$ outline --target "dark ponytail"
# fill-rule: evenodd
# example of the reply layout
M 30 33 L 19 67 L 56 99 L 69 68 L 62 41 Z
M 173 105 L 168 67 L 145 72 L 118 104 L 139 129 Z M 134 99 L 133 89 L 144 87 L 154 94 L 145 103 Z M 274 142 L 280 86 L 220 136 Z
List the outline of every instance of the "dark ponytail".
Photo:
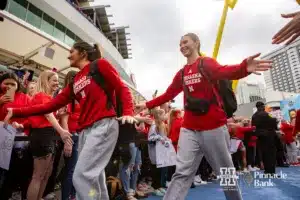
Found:
M 82 41 L 78 41 L 80 42 L 76 42 L 73 46 L 73 48 L 79 51 L 80 53 L 85 54 L 86 54 L 87 60 L 89 60 L 91 62 L 98 59 L 102 57 L 101 52 L 99 49 L 99 45 L 97 44 L 90 45 L 89 43 Z
M 77 73 L 78 72 L 71 70 L 73 71 L 69 71 L 66 76 L 65 79 L 64 83 L 64 87 L 69 87 L 71 92 L 71 111 L 74 112 L 75 108 L 75 97 L 73 85 L 74 85 L 74 79 Z

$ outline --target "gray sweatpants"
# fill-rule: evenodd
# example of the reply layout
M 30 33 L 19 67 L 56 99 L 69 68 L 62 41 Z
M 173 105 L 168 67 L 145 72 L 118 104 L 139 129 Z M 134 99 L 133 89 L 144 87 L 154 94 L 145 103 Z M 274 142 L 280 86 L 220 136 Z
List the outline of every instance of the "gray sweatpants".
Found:
M 229 152 L 230 137 L 226 125 L 221 127 L 207 131 L 194 131 L 187 129 L 181 128 L 179 141 L 178 146 L 176 166 L 176 171 L 169 186 L 166 194 L 163 200 L 184 200 L 193 181 L 197 170 L 201 161 L 204 155 L 209 163 L 216 174 L 219 175 L 220 173 L 220 167 L 234 167 L 231 156 Z M 238 185 L 234 186 L 231 186 L 230 190 L 223 188 L 225 195 L 227 200 L 242 200 L 241 194 Z M 199 196 L 199 200 L 202 198 Z
M 291 165 L 291 163 L 297 163 L 298 161 L 297 156 L 298 148 L 297 150 L 296 142 L 292 142 L 292 143 L 286 145 L 288 160 L 288 161 Z
M 106 184 L 106 179 L 104 170 L 108 163 L 111 157 L 115 147 L 117 140 L 119 131 L 118 128 L 118 122 L 113 118 L 107 118 L 99 121 L 95 123 L 90 127 L 83 130 L 79 136 L 79 144 L 78 148 L 79 152 L 79 157 L 75 169 L 73 176 L 73 184 L 76 190 L 76 200 L 109 200 Z

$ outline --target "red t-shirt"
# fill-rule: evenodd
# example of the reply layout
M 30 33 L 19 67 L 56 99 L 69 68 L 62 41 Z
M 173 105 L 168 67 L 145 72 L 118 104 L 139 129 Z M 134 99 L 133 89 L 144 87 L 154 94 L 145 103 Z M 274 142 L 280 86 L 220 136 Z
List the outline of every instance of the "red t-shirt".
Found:
M 227 118 L 225 113 L 220 105 L 215 104 L 211 104 L 209 111 L 206 115 L 199 116 L 188 110 L 185 110 L 184 115 L 183 127 L 188 129 L 201 131 L 214 129 L 224 125 L 227 123 Z M 216 94 L 213 91 L 213 87 L 206 78 L 202 76 L 198 69 L 198 65 L 200 58 L 192 64 L 185 65 L 183 69 L 184 73 L 184 77 L 185 85 L 190 92 L 190 96 L 201 99 L 212 100 Z M 237 65 L 227 66 L 222 66 L 215 61 L 213 58 L 204 57 L 204 69 L 206 73 L 214 83 L 218 80 L 225 79 L 235 80 L 248 76 L 247 67 L 247 63 L 245 59 L 241 64 Z M 161 105 L 166 102 L 170 101 L 176 97 L 179 93 L 183 91 L 183 84 L 182 80 L 181 69 L 174 77 L 173 81 L 164 94 L 146 103 L 147 107 L 151 109 L 152 108 Z M 184 103 L 186 103 L 186 95 L 184 95 Z M 219 103 L 221 103 L 219 95 L 218 97 Z
M 169 134 L 169 138 L 170 138 L 174 146 L 175 150 L 177 150 L 177 147 L 180 134 L 180 130 L 182 126 L 183 120 L 182 118 L 175 118 L 172 123 L 171 126 Z
M 29 120 L 32 128 L 41 128 L 52 127 L 52 125 L 47 119 L 44 115 L 37 115 L 29 117 Z M 34 95 L 31 100 L 31 106 L 43 104 L 45 104 L 51 101 L 52 100 L 52 96 L 46 94 L 42 92 L 41 92 Z
M 284 134 L 284 140 L 286 144 L 290 144 L 290 143 L 294 142 L 293 132 L 294 126 L 290 124 L 283 122 L 281 124 L 280 130 L 281 128 L 281 130 Z
M 295 126 L 293 131 L 293 135 L 296 135 L 299 131 L 300 133 L 300 110 L 297 110 L 296 117 Z
M 236 130 L 236 137 L 242 140 L 244 140 L 244 137 L 247 132 L 250 132 L 255 130 L 255 127 L 237 127 Z M 249 141 L 248 142 L 248 146 L 253 147 L 257 146 L 256 145 L 256 143 L 257 137 L 255 136 L 251 136 Z
M 31 105 L 30 104 L 30 100 L 29 96 L 23 93 L 19 92 L 17 92 L 14 97 L 14 101 L 12 102 L 7 103 L 0 106 L 0 121 L 3 121 L 7 113 L 7 108 L 17 108 L 27 106 Z M 16 122 L 23 125 L 24 127 L 24 132 L 27 136 L 28 135 L 30 126 L 30 122 L 29 122 L 28 118 L 17 118 L 13 117 L 10 121 L 12 122 Z M 2 96 L 1 94 L 0 96 Z
M 89 76 L 90 68 L 90 63 L 77 73 L 74 79 L 74 87 L 75 99 L 79 102 L 81 111 L 80 116 L 78 122 L 79 126 L 79 130 L 90 126 L 94 123 L 104 118 L 115 117 L 116 113 L 113 108 L 107 110 L 107 97 L 103 89 Z M 104 78 L 106 86 L 108 91 L 112 91 L 112 98 L 115 99 L 115 94 L 117 94 L 121 101 L 123 110 L 122 114 L 132 116 L 133 114 L 133 102 L 131 93 L 128 87 L 124 84 L 116 70 L 107 60 L 103 59 L 98 59 L 98 69 L 101 74 Z M 71 102 L 71 94 L 70 87 L 66 87 L 51 102 L 44 104 L 37 105 L 25 108 L 14 109 L 13 113 L 16 116 L 28 116 L 36 114 L 43 114 L 55 111 Z
M 80 105 L 77 103 L 75 103 L 73 112 L 72 109 L 72 104 L 68 104 L 67 108 L 67 112 L 69 116 L 68 119 L 68 126 L 70 133 L 76 133 L 79 127 L 78 125 L 78 121 L 80 116 Z

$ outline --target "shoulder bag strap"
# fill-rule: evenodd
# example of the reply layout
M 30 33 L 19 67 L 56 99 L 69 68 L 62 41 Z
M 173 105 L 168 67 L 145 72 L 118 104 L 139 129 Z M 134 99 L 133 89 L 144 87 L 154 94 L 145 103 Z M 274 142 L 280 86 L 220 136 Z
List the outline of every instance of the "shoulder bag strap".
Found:
M 206 72 L 205 73 L 204 66 L 204 58 L 200 58 L 200 61 L 198 65 L 198 69 L 199 71 L 207 81 L 208 81 L 212 88 L 214 95 L 214 99 L 213 97 L 212 102 L 216 102 L 219 106 L 223 107 L 222 104 L 218 98 L 219 96 L 220 98 L 219 92 L 216 90 L 215 85 L 210 78 Z

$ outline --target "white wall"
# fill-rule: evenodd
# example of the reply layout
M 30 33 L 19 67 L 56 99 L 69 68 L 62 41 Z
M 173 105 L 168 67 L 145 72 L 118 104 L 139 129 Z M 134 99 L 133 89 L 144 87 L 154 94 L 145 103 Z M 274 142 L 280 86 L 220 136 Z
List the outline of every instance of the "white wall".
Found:
M 121 55 L 111 42 L 106 38 L 104 34 L 99 31 L 93 24 L 77 11 L 74 7 L 64 0 L 27 0 L 36 6 L 55 19 L 61 23 L 82 39 L 87 42 L 94 43 L 98 43 L 101 47 L 102 52 L 105 58 L 109 60 L 113 65 L 119 69 L 126 69 L 126 63 Z

